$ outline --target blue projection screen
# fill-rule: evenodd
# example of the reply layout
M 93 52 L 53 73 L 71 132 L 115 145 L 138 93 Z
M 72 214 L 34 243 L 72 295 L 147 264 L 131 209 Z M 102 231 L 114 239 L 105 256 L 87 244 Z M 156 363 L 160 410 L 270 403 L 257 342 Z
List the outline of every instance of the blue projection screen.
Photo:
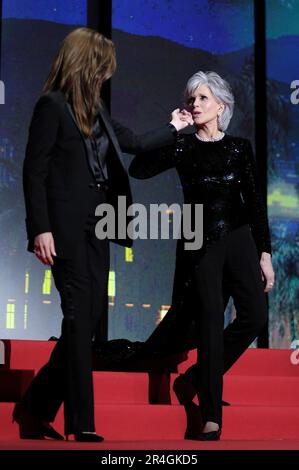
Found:
M 228 132 L 250 138 L 254 144 L 254 19 L 253 0 L 235 1 L 231 0 L 167 1 L 113 0 L 112 5 L 113 39 L 116 45 L 118 68 L 112 80 L 112 116 L 138 133 L 149 130 L 168 121 L 171 110 L 183 106 L 183 90 L 187 79 L 197 70 L 214 70 L 222 75 L 231 83 L 236 99 L 236 110 Z M 0 153 L 0 338 L 43 339 L 59 335 L 61 316 L 59 301 L 50 272 L 26 251 L 25 216 L 21 180 L 21 171 L 31 113 L 60 42 L 69 31 L 87 22 L 87 0 L 69 0 L 59 3 L 55 0 L 3 0 L 2 25 L 1 79 L 5 86 L 5 104 L 1 104 Z M 299 80 L 298 71 L 299 11 L 296 1 L 267 1 L 268 144 L 268 205 L 274 252 L 273 257 L 277 280 L 275 288 L 269 296 L 270 314 L 270 347 L 288 347 L 299 338 L 298 303 L 298 261 L 299 257 L 298 230 L 298 142 L 297 127 L 299 107 L 291 101 L 291 81 Z M 131 250 L 112 245 L 109 285 L 109 338 L 146 339 L 169 308 L 171 299 L 176 240 L 137 240 Z M 131 179 L 134 201 L 146 204 L 182 202 L 182 193 L 177 174 L 172 170 L 151 180 L 141 181 Z M 235 312 L 231 304 L 226 313 L 227 322 Z M 132 157 L 124 154 L 124 164 L 127 168 Z
M 2 25 L 1 80 L 5 83 L 5 104 L 0 106 L 1 117 L 0 140 L 0 257 L 1 261 L 0 276 L 0 338 L 37 339 L 46 339 L 60 333 L 61 313 L 57 292 L 53 285 L 50 269 L 46 268 L 31 255 L 26 252 L 25 216 L 21 175 L 29 124 L 34 104 L 41 93 L 42 87 L 50 68 L 51 63 L 63 38 L 75 27 L 87 24 L 87 0 L 66 0 L 62 3 L 54 0 L 3 0 Z
M 168 121 L 172 110 L 183 105 L 183 91 L 187 79 L 198 70 L 214 70 L 227 79 L 233 87 L 237 104 L 234 117 L 228 132 L 254 140 L 254 63 L 253 48 L 254 40 L 253 1 L 210 1 L 206 0 L 182 2 L 178 0 L 166 1 L 142 1 L 133 0 L 128 3 L 120 0 L 114 0 L 112 13 L 113 29 L 113 39 L 116 45 L 118 61 L 118 68 L 112 82 L 112 114 L 118 120 L 140 133 L 156 127 Z M 132 252 L 127 255 L 119 248 L 113 248 L 113 269 L 115 273 L 115 298 L 110 299 L 109 327 L 111 337 L 125 337 L 133 340 L 146 338 L 167 312 L 171 300 L 176 240 L 136 240 Z M 134 201 L 148 205 L 152 203 L 182 203 L 182 194 L 178 178 L 174 169 L 152 179 L 140 181 L 131 179 Z M 227 322 L 234 313 L 230 305 L 226 313 Z M 128 155 L 123 161 L 127 167 L 131 159 Z
M 299 79 L 299 58 L 298 54 L 299 40 L 299 6 L 296 0 L 285 2 L 266 0 L 267 35 L 268 115 L 268 210 L 272 235 L 273 247 L 273 260 L 276 277 L 276 284 L 269 298 L 270 319 L 269 330 L 270 347 L 277 348 L 283 348 L 296 347 L 296 343 L 299 339 L 299 164 L 299 140 L 298 131 L 299 117 L 298 90 L 298 84 L 292 87 L 292 83 Z

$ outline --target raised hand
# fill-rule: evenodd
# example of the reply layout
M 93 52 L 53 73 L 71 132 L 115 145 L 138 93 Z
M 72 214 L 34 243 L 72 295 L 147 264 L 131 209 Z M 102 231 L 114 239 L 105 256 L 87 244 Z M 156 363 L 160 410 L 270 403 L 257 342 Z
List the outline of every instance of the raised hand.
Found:
M 185 110 L 186 109 L 181 110 L 178 108 L 171 113 L 171 119 L 170 123 L 175 127 L 177 131 L 179 131 L 189 126 L 189 125 L 193 125 L 193 121 L 191 113 Z

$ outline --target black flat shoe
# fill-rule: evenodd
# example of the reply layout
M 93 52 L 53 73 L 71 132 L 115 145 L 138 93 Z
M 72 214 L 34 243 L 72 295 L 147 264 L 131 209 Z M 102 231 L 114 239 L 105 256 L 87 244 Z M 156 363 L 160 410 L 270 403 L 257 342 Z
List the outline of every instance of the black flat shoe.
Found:
M 77 433 L 74 435 L 75 441 L 82 442 L 102 442 L 104 439 L 105 438 L 101 436 L 94 433 L 84 432 L 79 432 L 81 433 Z
M 49 424 L 43 424 L 42 427 L 42 433 L 45 437 L 57 440 L 64 440 L 64 437 L 59 433 Z
M 184 438 L 186 439 L 202 441 L 215 441 L 220 440 L 221 433 L 221 429 L 220 429 L 216 431 L 204 432 L 206 433 L 202 432 L 198 434 L 193 434 L 191 433 L 187 435 L 189 436 Z
M 17 403 L 14 408 L 13 413 L 13 422 L 16 422 L 19 426 L 19 437 L 22 439 L 33 439 L 44 440 L 45 438 L 49 438 L 57 440 L 64 440 L 64 437 L 60 434 L 49 424 L 42 421 L 38 418 L 30 414 L 23 408 L 22 408 L 21 404 Z

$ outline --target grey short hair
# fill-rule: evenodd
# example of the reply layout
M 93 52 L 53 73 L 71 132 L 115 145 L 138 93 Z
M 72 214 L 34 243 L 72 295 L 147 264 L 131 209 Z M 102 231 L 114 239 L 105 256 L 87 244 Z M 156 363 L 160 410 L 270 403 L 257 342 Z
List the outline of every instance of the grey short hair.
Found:
M 224 110 L 221 115 L 218 119 L 218 124 L 219 130 L 224 131 L 226 130 L 232 117 L 234 108 L 234 97 L 230 86 L 228 82 L 219 76 L 216 72 L 210 71 L 205 72 L 199 71 L 192 76 L 188 81 L 185 90 L 185 97 L 186 101 L 191 97 L 199 86 L 203 85 L 207 85 L 210 89 L 212 93 L 215 97 L 217 101 L 221 101 L 224 105 Z

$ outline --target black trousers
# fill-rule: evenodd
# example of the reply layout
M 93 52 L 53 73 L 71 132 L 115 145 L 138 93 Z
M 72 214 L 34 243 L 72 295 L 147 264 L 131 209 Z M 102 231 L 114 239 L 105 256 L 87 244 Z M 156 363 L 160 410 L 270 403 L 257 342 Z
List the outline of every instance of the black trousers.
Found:
M 194 271 L 194 278 L 198 303 L 197 327 L 198 331 L 198 362 L 185 372 L 186 376 L 197 388 L 201 410 L 204 422 L 212 421 L 222 425 L 222 397 L 223 375 L 234 363 L 248 347 L 257 336 L 264 326 L 267 320 L 267 307 L 257 249 L 248 225 L 243 225 L 233 231 L 210 247 L 203 255 L 198 257 Z M 228 293 L 233 297 L 237 318 L 224 329 L 224 311 Z
M 84 235 L 71 259 L 55 259 L 52 269 L 55 284 L 60 294 L 63 317 L 61 336 L 55 346 L 48 363 L 40 370 L 22 399 L 22 405 L 32 414 L 43 420 L 53 422 L 60 406 L 64 401 L 65 425 L 65 435 L 85 431 L 94 431 L 94 408 L 92 370 L 92 339 L 98 328 L 101 315 L 106 313 L 108 297 L 107 293 L 109 270 L 109 240 L 98 240 L 95 235 L 95 225 L 97 221 L 92 210 L 84 226 Z M 96 205 L 107 200 L 105 193 L 99 192 L 96 196 Z

